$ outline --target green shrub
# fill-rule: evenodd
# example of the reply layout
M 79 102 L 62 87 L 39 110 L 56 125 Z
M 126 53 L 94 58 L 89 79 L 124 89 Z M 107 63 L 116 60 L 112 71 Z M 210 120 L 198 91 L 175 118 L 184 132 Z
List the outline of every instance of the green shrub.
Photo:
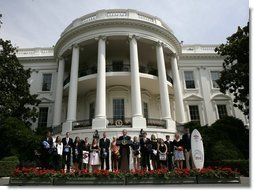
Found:
M 40 141 L 41 137 L 35 135 L 35 134 L 30 128 L 25 125 L 25 123 L 18 119 L 9 117 L 1 124 L 0 143 L 0 160 L 4 157 L 14 155 L 18 157 L 20 161 L 34 160 L 35 156 L 34 151 L 39 148 L 40 148 Z
M 223 141 L 217 141 L 212 148 L 211 151 L 212 157 L 211 155 L 212 160 L 216 160 L 235 159 L 243 159 L 243 156 L 239 149 L 233 145 L 230 141 L 226 140 L 221 140 Z
M 3 158 L 0 162 L 0 177 L 6 177 L 10 176 L 18 165 L 19 164 L 19 160 L 18 160 L 17 156 L 11 156 Z
M 17 156 L 7 156 L 9 157 L 5 157 L 0 160 L 2 161 L 11 161 L 19 163 L 19 160 Z

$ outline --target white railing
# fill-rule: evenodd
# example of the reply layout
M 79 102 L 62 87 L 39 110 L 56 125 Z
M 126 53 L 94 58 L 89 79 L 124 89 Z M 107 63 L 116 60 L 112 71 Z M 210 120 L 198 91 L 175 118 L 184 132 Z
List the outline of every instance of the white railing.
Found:
M 30 49 L 25 48 L 23 49 L 17 49 L 16 54 L 17 57 L 34 57 L 43 56 L 41 57 L 46 56 L 54 56 L 54 49 L 52 48 L 28 48 Z
M 74 28 L 85 23 L 93 22 L 93 21 L 105 19 L 113 19 L 117 18 L 128 19 L 132 19 L 141 20 L 147 22 L 154 23 L 152 24 L 158 25 L 171 31 L 172 33 L 172 30 L 163 22 L 158 18 L 156 17 L 145 13 L 130 9 L 110 9 L 108 10 L 100 10 L 96 12 L 83 16 L 75 20 L 63 31 L 62 35 L 64 34 L 73 28 Z
M 107 13 L 107 17 L 127 17 L 128 15 L 129 14 L 125 11 L 108 11 Z
M 138 18 L 142 20 L 143 20 L 154 23 L 154 19 L 148 16 L 142 14 L 138 14 Z
M 220 45 L 183 45 L 182 48 L 182 53 L 215 53 L 215 48 L 219 46 Z

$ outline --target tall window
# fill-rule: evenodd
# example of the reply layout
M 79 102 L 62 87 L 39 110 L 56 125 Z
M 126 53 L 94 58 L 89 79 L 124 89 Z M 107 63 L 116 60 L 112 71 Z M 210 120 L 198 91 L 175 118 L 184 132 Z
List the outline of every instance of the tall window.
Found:
M 145 102 L 143 102 L 143 110 L 144 118 L 148 119 L 148 104 Z
M 199 112 L 198 105 L 189 105 L 189 109 L 191 121 L 200 121 L 200 117 Z
M 92 120 L 95 116 L 95 105 L 93 101 L 91 104 L 90 102 L 89 109 L 89 120 L 91 120 L 92 122 Z
M 193 71 L 184 71 L 185 80 L 186 88 L 189 89 L 194 89 L 195 87 L 195 83 L 194 78 Z
M 40 107 L 39 110 L 38 123 L 38 127 L 47 127 L 48 112 L 48 107 Z
M 113 116 L 114 120 L 118 120 L 119 119 L 124 120 L 125 113 L 124 110 L 124 99 L 113 99 Z
M 218 104 L 217 106 L 219 118 L 220 119 L 228 115 L 227 112 L 227 110 L 226 105 Z
M 216 81 L 220 78 L 220 72 L 218 71 L 211 71 L 211 76 L 212 80 L 213 88 L 219 88 L 219 87 Z
M 52 74 L 43 74 L 42 90 L 43 91 L 50 91 L 51 90 L 51 86 Z

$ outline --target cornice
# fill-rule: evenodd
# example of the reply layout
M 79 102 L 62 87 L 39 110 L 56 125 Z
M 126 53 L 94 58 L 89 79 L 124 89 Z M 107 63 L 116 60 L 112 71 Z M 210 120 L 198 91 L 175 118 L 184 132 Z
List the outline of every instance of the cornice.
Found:
M 173 45 L 176 50 L 178 54 L 181 53 L 181 47 L 179 42 L 175 36 L 171 32 L 164 28 L 159 26 L 152 23 L 146 22 L 139 20 L 127 19 L 116 18 L 112 19 L 108 19 L 98 20 L 80 25 L 68 31 L 60 38 L 56 44 L 54 52 L 56 53 L 53 55 L 58 55 L 58 54 L 65 44 L 72 40 L 74 38 L 84 33 L 88 32 L 95 31 L 98 29 L 116 27 L 130 27 L 130 29 L 136 28 L 147 31 L 148 30 L 158 35 L 158 34 L 165 38 L 166 39 Z
M 190 54 L 180 54 L 179 57 L 180 60 L 184 60 L 187 59 L 185 60 L 198 59 L 210 59 L 223 60 L 223 56 L 222 58 L 220 55 L 213 53 L 194 53 Z

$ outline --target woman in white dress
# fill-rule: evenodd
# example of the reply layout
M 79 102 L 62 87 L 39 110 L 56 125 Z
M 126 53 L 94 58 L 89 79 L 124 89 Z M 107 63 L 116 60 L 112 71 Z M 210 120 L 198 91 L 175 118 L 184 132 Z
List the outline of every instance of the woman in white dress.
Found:
M 92 144 L 91 143 L 90 154 L 90 165 L 92 168 L 92 172 L 93 172 L 98 169 L 100 165 L 99 152 L 100 149 L 98 144 L 98 140 L 95 138 L 94 137 Z
M 178 168 L 182 169 L 183 167 L 183 161 L 185 160 L 183 150 L 184 150 L 183 146 L 183 142 L 181 138 L 180 140 L 180 136 L 177 132 L 175 135 L 175 140 L 173 141 L 174 149 L 174 160 L 175 160 L 177 164 L 177 168 Z

